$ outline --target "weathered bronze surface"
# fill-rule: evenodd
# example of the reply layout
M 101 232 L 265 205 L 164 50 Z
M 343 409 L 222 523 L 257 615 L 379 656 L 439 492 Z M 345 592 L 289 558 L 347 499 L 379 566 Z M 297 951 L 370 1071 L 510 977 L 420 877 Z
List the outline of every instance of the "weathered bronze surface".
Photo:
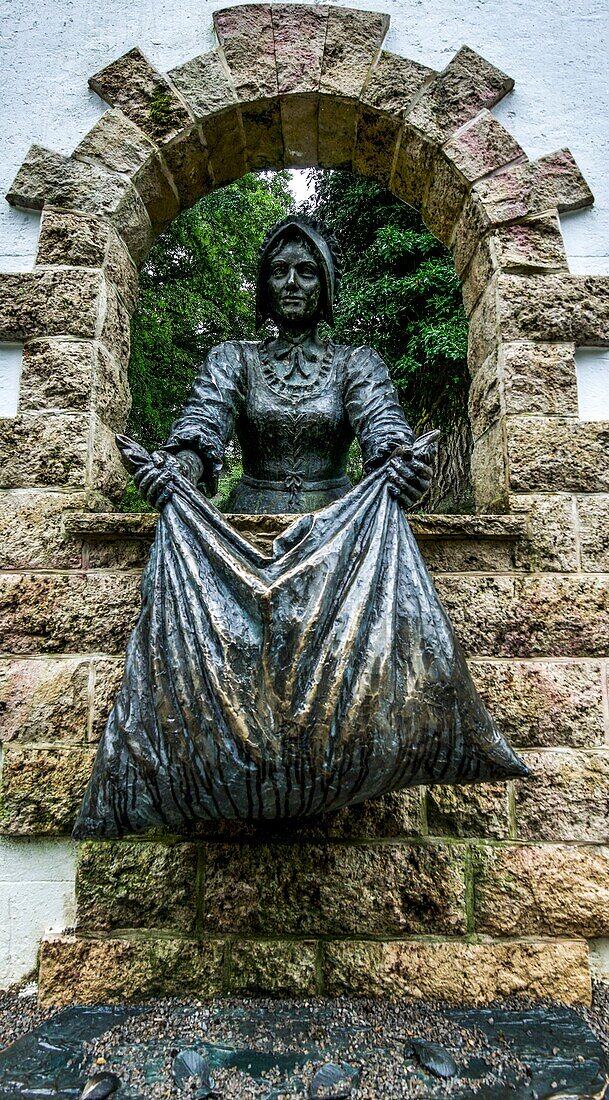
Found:
M 265 820 L 306 816 L 422 783 L 464 783 L 526 775 L 526 768 L 498 731 L 474 689 L 465 660 L 420 555 L 400 502 L 412 503 L 428 485 L 435 433 L 414 442 L 383 363 L 370 349 L 339 348 L 318 340 L 317 321 L 331 317 L 337 275 L 331 247 L 314 228 L 291 218 L 269 237 L 263 252 L 258 293 L 259 318 L 269 314 L 278 322 L 279 338 L 259 344 L 228 342 L 211 352 L 164 452 L 151 456 L 129 440 L 118 438 L 123 457 L 143 495 L 162 511 L 142 586 L 143 610 L 128 647 L 124 679 L 105 730 L 75 831 L 76 836 L 119 836 L 163 825 L 176 829 L 209 819 Z M 303 512 L 265 554 L 241 537 L 192 482 L 213 491 L 225 446 L 236 429 L 243 449 L 245 474 L 229 502 L 230 512 Z M 367 477 L 351 490 L 345 475 L 346 452 L 355 431 L 361 441 Z

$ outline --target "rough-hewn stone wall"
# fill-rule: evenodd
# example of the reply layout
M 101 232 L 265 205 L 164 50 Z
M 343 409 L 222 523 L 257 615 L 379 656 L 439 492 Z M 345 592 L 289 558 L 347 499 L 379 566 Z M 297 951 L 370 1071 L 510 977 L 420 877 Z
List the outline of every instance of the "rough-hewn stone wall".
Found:
M 471 416 L 475 439 L 473 470 L 479 515 L 418 533 L 483 695 L 515 744 L 525 749 L 534 775 L 526 782 L 489 787 L 408 792 L 326 821 L 257 837 L 234 834 L 82 846 L 78 874 L 78 933 L 45 941 L 40 979 L 45 1000 L 245 989 L 391 992 L 474 1000 L 512 992 L 582 1001 L 590 995 L 586 939 L 609 936 L 606 899 L 609 769 L 606 674 L 609 574 L 607 541 L 609 424 L 578 420 L 574 355 L 577 345 L 609 345 L 609 280 L 569 274 L 557 214 L 590 204 L 590 193 L 567 149 L 532 161 L 489 111 L 513 82 L 465 46 L 439 74 L 382 49 L 388 18 L 374 12 L 275 4 L 231 8 L 217 14 L 218 48 L 162 76 L 134 49 L 91 79 L 111 107 L 69 158 L 33 146 L 9 192 L 9 202 L 44 211 L 35 271 L 0 277 L 0 339 L 25 343 L 23 387 L 18 417 L 0 420 L 0 522 L 6 539 L 0 585 L 5 710 L 2 829 L 11 836 L 64 835 L 70 826 L 118 677 L 125 641 L 138 609 L 138 583 L 146 532 L 140 519 L 107 516 L 124 483 L 112 437 L 127 413 L 128 318 L 137 292 L 137 265 L 161 227 L 204 192 L 253 168 L 315 163 L 355 168 L 419 207 L 433 232 L 452 248 L 470 318 Z

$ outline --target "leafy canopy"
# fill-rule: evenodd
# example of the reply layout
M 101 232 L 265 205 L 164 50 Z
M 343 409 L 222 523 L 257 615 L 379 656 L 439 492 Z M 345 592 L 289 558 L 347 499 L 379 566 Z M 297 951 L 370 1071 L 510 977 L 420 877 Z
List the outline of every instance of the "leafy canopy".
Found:
M 213 192 L 177 218 L 157 240 L 140 272 L 140 303 L 133 320 L 129 374 L 133 404 L 127 431 L 150 451 L 165 441 L 195 376 L 197 367 L 213 345 L 228 339 L 251 339 L 255 337 L 254 292 L 258 250 L 268 228 L 292 210 L 294 204 L 287 171 L 269 175 L 247 175 L 235 183 Z
M 347 172 L 315 170 L 312 174 L 315 189 L 306 211 L 324 222 L 336 235 L 344 256 L 343 277 L 336 310 L 335 339 L 345 344 L 371 344 L 385 359 L 407 414 L 415 426 L 433 422 L 435 426 L 454 427 L 466 421 L 469 380 L 467 370 L 467 321 L 462 304 L 460 284 L 449 251 L 428 231 L 417 212 L 376 184 Z

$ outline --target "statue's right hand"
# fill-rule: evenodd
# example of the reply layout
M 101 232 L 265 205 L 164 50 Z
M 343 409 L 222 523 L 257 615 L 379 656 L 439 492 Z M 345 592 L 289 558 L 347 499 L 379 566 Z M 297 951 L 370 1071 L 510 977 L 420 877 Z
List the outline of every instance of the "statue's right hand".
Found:
M 133 476 L 134 482 L 139 493 L 153 508 L 160 510 L 166 504 L 172 494 L 172 474 L 176 469 L 195 486 L 203 473 L 203 463 L 197 454 L 193 451 L 185 449 L 174 455 L 164 452 L 154 452 L 151 457 L 152 461 L 134 471 Z

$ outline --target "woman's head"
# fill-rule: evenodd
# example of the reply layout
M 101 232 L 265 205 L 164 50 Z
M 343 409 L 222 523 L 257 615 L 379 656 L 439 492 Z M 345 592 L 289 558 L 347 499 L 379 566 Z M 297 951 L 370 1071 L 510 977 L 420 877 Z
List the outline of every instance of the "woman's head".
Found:
M 268 234 L 262 246 L 257 284 L 257 324 L 259 328 L 269 316 L 277 322 L 299 327 L 314 324 L 322 320 L 333 321 L 333 306 L 338 280 L 338 249 L 335 241 L 316 224 L 302 217 L 292 216 L 277 224 Z

